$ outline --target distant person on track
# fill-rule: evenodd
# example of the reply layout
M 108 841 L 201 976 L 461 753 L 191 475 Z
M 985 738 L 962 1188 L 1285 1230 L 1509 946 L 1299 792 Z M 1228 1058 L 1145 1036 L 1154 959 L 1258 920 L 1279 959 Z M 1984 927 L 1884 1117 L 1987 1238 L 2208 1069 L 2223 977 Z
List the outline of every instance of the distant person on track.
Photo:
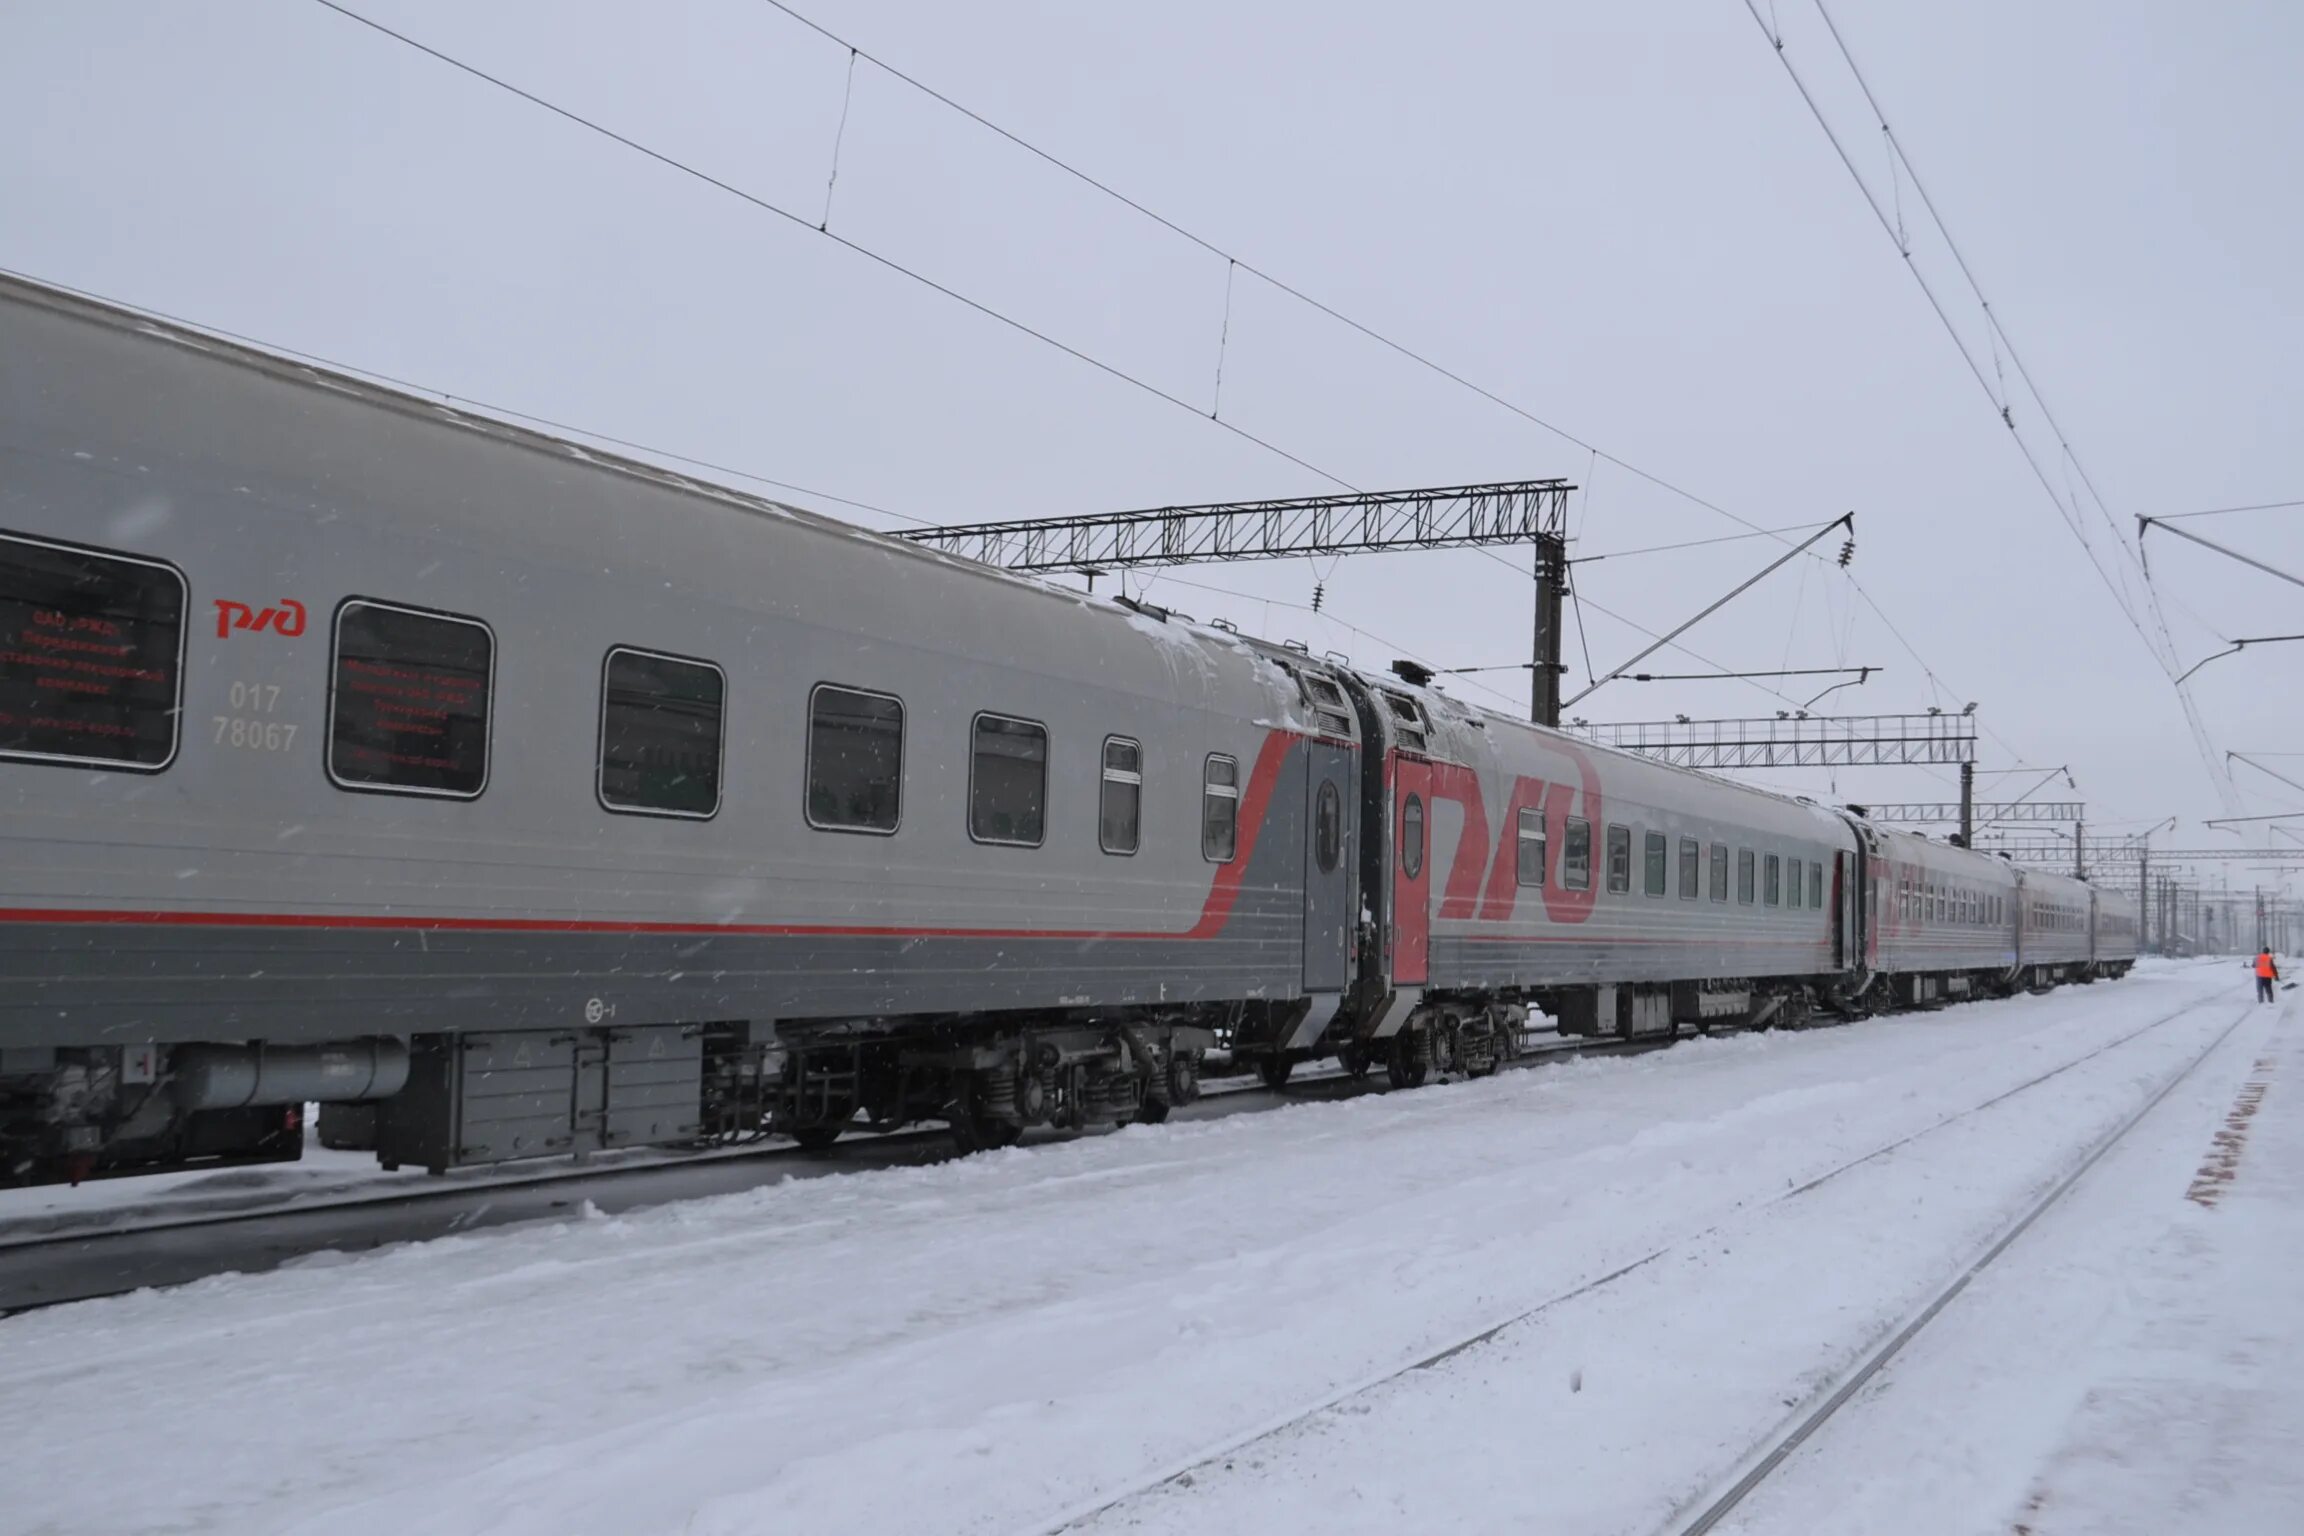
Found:
M 2267 948 L 2260 952 L 2255 961 L 2255 970 L 2258 1000 L 2267 1003 L 2275 1001 L 2275 985 L 2279 979 L 2279 971 L 2271 951 Z

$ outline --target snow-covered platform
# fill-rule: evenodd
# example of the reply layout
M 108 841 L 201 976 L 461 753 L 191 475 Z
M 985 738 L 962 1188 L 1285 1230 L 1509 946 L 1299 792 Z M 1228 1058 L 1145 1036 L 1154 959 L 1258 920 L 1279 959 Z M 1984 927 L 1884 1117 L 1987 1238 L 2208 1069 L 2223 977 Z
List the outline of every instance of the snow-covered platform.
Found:
M 2304 1023 L 2290 1006 L 2249 1011 L 2246 976 L 2222 966 L 2149 968 L 2126 982 L 1833 1030 L 1696 1042 L 1665 1053 L 779 1186 L 611 1218 L 521 1226 L 0 1320 L 0 1530 L 57 1531 L 695 1533 L 880 1530 L 1471 1531 L 1645 1532 L 1664 1524 L 2147 1097 L 2207 1051 L 2197 1070 L 1738 1515 L 1748 1531 L 2295 1531 L 2304 1387 Z

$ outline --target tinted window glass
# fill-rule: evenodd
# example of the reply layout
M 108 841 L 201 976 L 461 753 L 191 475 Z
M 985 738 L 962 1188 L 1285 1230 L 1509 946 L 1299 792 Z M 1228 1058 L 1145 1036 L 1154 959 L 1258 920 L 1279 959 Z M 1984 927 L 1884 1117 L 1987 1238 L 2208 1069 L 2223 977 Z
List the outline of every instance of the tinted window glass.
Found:
M 1664 896 L 1668 883 L 1668 841 L 1662 833 L 1650 832 L 1644 835 L 1643 859 L 1644 893 L 1652 897 Z
M 1716 843 L 1710 845 L 1709 855 L 1710 863 L 1709 895 L 1712 901 L 1726 902 L 1729 894 L 1729 851 L 1727 845 Z
M 1425 829 L 1424 807 L 1420 797 L 1412 793 L 1406 799 L 1402 813 L 1402 847 L 1401 854 L 1403 873 L 1412 880 L 1420 875 L 1424 859 Z
M 1811 862 L 1808 867 L 1809 904 L 1812 908 L 1821 909 L 1824 905 L 1824 890 L 1822 866 L 1820 862 Z
M 969 825 L 972 836 L 980 841 L 1037 846 L 1043 841 L 1046 791 L 1047 741 L 1046 728 L 1038 723 L 982 714 L 974 722 Z
M 1739 849 L 1737 853 L 1737 899 L 1739 903 L 1750 904 L 1755 900 L 1755 855 L 1751 849 Z
M 1540 887 L 1544 883 L 1547 854 L 1546 829 L 1542 811 L 1535 808 L 1525 808 L 1519 811 L 1517 821 L 1517 883 L 1524 887 Z
M 1699 846 L 1694 838 L 1682 838 L 1679 844 L 1680 873 L 1679 894 L 1683 900 L 1694 900 L 1699 897 L 1702 877 Z
M 1610 826 L 1607 830 L 1607 889 L 1612 892 L 1626 892 L 1630 890 L 1631 874 L 1631 838 L 1629 829 L 1621 826 Z
M 479 621 L 353 600 L 339 608 L 331 704 L 330 773 L 342 785 L 469 798 L 478 795 L 486 784 L 493 638 Z
M 891 697 L 828 684 L 816 686 L 811 695 L 806 816 L 819 829 L 889 833 L 896 830 L 900 816 L 904 715 L 902 703 Z
M 1207 758 L 1204 770 L 1203 810 L 1203 857 L 1214 862 L 1229 862 L 1236 854 L 1238 801 L 1237 762 L 1232 757 L 1218 755 Z
M 0 537 L 0 757 L 72 762 L 156 771 L 173 760 L 178 737 L 180 664 L 186 603 L 185 581 L 170 567 L 12 537 Z
M 1106 739 L 1103 751 L 1099 838 L 1103 852 L 1130 855 L 1138 850 L 1140 840 L 1141 746 L 1131 739 L 1114 737 Z
M 1332 781 L 1323 781 L 1316 800 L 1314 824 L 1314 852 L 1317 866 L 1323 873 L 1335 871 L 1339 861 L 1341 846 L 1341 795 Z
M 1766 855 L 1765 860 L 1764 891 L 1765 904 L 1778 905 L 1780 901 L 1780 858 L 1776 855 Z
M 1564 849 L 1560 866 L 1561 884 L 1568 889 L 1582 890 L 1589 887 L 1591 867 L 1591 831 L 1589 822 L 1580 818 L 1568 818 L 1565 824 Z
M 724 678 L 717 666 L 625 649 L 610 651 L 604 669 L 599 795 L 604 805 L 613 810 L 710 817 L 719 809 Z

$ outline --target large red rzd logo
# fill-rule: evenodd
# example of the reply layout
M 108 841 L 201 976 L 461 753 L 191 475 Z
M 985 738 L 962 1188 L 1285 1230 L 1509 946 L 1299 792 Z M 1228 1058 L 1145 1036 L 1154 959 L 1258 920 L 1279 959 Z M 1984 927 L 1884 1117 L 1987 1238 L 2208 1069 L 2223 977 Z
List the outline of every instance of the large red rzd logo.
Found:
M 234 629 L 261 631 L 269 629 L 285 637 L 298 637 L 304 632 L 307 615 L 305 606 L 296 600 L 283 600 L 279 606 L 267 606 L 259 612 L 238 601 L 215 599 L 217 614 L 217 638 L 226 638 Z

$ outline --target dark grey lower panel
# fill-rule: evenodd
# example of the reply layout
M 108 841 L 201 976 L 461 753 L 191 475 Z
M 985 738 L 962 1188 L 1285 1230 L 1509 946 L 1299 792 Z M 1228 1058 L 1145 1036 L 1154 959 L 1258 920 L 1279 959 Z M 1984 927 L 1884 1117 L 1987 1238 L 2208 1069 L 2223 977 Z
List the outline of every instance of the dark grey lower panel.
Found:
M 1300 993 L 1302 918 L 1295 904 L 1242 901 L 1220 936 L 1199 940 L 490 932 L 67 924 L 10 926 L 0 933 L 0 1047 L 233 1039 L 320 1040 L 375 1033 L 748 1020 L 755 1021 L 1290 998 Z

